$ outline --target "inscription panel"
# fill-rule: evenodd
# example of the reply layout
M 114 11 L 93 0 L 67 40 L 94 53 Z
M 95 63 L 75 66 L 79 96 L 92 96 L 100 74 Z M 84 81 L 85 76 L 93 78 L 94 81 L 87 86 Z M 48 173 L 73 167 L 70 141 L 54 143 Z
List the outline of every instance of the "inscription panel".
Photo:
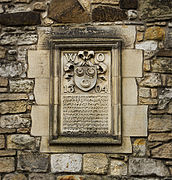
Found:
M 110 135 L 111 131 L 112 131 L 111 126 L 111 100 L 110 96 L 111 90 L 111 82 L 110 78 L 111 72 L 110 65 L 111 67 L 111 59 L 109 51 L 88 51 L 62 51 L 61 54 L 62 61 L 61 62 L 61 126 L 60 130 L 62 135 L 79 135 L 83 136 L 100 135 Z

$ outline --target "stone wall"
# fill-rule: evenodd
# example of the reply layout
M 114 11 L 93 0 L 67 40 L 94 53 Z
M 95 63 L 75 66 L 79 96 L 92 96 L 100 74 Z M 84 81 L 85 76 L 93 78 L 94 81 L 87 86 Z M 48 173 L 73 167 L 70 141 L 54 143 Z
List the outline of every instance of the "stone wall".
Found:
M 169 0 L 158 1 L 154 0 L 56 0 L 34 1 L 36 0 L 0 0 L 0 109 L 0 179 L 5 180 L 56 180 L 114 180 L 118 179 L 137 180 L 141 179 L 146 180 L 170 180 L 172 176 L 172 97 L 172 2 Z M 133 101 L 137 103 L 137 107 L 144 107 L 148 104 L 148 115 L 145 111 L 143 115 L 148 116 L 148 124 L 145 120 L 144 126 L 147 127 L 147 131 L 139 134 L 141 127 L 136 128 L 136 134 L 132 133 L 128 135 L 131 145 L 131 152 L 126 153 L 119 149 L 117 153 L 60 153 L 54 152 L 43 147 L 40 149 L 43 138 L 41 133 L 45 133 L 48 128 L 48 124 L 41 122 L 46 117 L 41 113 L 47 111 L 44 105 L 42 110 L 31 118 L 37 106 L 42 99 L 39 94 L 41 88 L 45 94 L 49 91 L 37 85 L 42 81 L 42 85 L 49 83 L 43 78 L 48 72 L 48 68 L 44 59 L 49 57 L 47 53 L 48 41 L 54 27 L 61 27 L 66 32 L 69 27 L 87 27 L 88 25 L 98 27 L 101 25 L 110 30 L 118 28 L 119 35 L 121 32 L 124 43 L 122 57 L 129 60 L 127 66 L 124 62 L 124 69 L 127 77 L 131 75 L 132 80 L 136 81 L 137 87 L 133 84 L 128 89 L 129 94 L 123 97 L 126 102 L 129 96 L 134 97 L 130 103 L 130 106 Z M 134 110 L 139 113 L 129 113 L 126 117 L 133 119 L 135 123 L 142 116 L 143 111 Z M 143 58 L 142 73 L 139 69 L 137 59 L 135 58 L 136 52 L 142 52 Z M 132 69 L 139 70 L 138 76 L 132 76 Z M 38 68 L 35 75 L 32 69 L 39 66 L 43 68 Z M 39 52 L 43 58 L 40 58 L 36 52 Z M 128 32 L 123 29 L 133 29 Z M 33 55 L 35 58 L 30 61 Z M 46 98 L 42 100 L 46 102 Z M 43 152 L 45 148 L 47 152 Z M 133 57 L 131 52 L 134 52 Z

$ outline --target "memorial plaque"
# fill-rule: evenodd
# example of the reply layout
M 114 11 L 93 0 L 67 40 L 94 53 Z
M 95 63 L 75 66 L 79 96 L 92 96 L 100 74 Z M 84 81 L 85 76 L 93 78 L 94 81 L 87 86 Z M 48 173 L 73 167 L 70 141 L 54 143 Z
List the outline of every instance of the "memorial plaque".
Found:
M 58 40 L 52 42 L 52 55 L 50 67 L 52 68 L 51 74 L 50 91 L 51 89 L 50 107 L 51 131 L 51 143 L 64 144 L 72 143 L 81 144 L 115 144 L 120 143 L 121 137 L 120 129 L 121 107 L 121 88 L 120 60 L 120 41 L 112 40 L 98 42 L 94 43 L 92 40 L 88 41 L 87 39 L 85 44 L 81 41 L 72 42 L 67 40 L 65 41 L 56 41 Z M 55 82 L 57 78 L 59 82 Z

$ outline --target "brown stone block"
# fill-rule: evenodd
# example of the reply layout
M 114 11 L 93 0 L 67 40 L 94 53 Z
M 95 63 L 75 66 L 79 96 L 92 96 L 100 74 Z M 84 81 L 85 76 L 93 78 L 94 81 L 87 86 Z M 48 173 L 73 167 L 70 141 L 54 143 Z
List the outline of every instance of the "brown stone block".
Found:
M 79 0 L 52 0 L 50 4 L 50 6 L 48 12 L 48 17 L 51 18 L 56 21 L 60 23 L 83 23 L 88 22 L 90 21 L 90 17 L 88 13 L 81 5 L 78 1 Z
M 97 7 L 93 9 L 92 14 L 92 18 L 93 22 L 109 22 L 120 21 L 128 19 L 128 18 L 124 10 L 118 9 L 113 7 L 105 6 L 97 6 Z
M 146 28 L 145 36 L 145 40 L 164 40 L 165 38 L 165 33 L 164 29 L 163 29 L 159 27 L 155 26 L 156 27 L 151 27 L 147 29 Z
M 172 57 L 172 50 L 166 50 L 162 49 L 158 51 L 160 52 L 157 53 L 157 56 L 164 57 Z
M 0 77 L 0 86 L 7 86 L 8 84 L 8 79 L 6 78 Z
M 165 141 L 163 142 L 167 141 L 172 140 L 172 133 L 151 133 L 153 134 L 149 134 L 148 140 L 153 142 L 156 141 Z
M 68 175 L 66 176 L 61 176 L 57 177 L 57 180 L 84 180 L 84 177 L 73 175 Z
M 0 158 L 0 172 L 11 172 L 15 170 L 15 165 L 14 158 L 10 157 L 3 157 L 5 158 Z
M 17 13 L 1 14 L 0 15 L 0 24 L 11 26 L 15 26 L 24 25 L 24 26 L 29 25 L 37 25 L 41 23 L 40 16 L 40 14 L 36 12 L 17 12 Z
M 120 0 L 120 8 L 125 9 L 137 9 L 138 5 L 138 0 Z
M 15 156 L 16 155 L 16 151 L 14 150 L 0 150 L 0 157 L 7 156 Z
M 23 174 L 8 174 L 4 176 L 3 180 L 27 180 L 26 176 Z
M 5 137 L 2 135 L 0 135 L 0 149 L 3 149 L 5 146 Z

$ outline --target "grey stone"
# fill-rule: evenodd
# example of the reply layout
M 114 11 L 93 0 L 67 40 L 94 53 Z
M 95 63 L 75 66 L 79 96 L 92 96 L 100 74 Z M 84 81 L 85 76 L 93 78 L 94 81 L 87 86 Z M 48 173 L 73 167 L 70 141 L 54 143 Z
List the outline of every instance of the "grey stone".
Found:
M 138 0 L 139 4 L 140 18 L 144 19 L 145 20 L 158 20 L 171 19 L 172 11 L 171 12 L 172 6 L 172 2 L 168 0 L 159 1 L 155 0 Z
M 83 159 L 83 169 L 84 173 L 88 173 L 92 174 L 90 173 L 99 174 L 106 174 L 107 172 L 108 164 L 108 160 L 105 154 L 84 154 Z
M 8 135 L 7 138 L 7 148 L 10 149 L 34 149 L 36 144 L 35 139 L 36 138 L 29 136 L 31 135 L 23 134 L 17 134 L 13 135 Z
M 151 87 L 157 87 L 161 86 L 161 78 L 160 74 L 156 73 L 148 73 L 146 74 L 145 75 L 143 79 L 142 77 L 142 79 L 139 83 L 140 86 Z
M 23 79 L 19 80 L 10 80 L 9 82 L 10 92 L 24 92 L 28 93 L 33 91 L 34 85 L 34 80 L 28 79 Z
M 134 46 L 136 47 L 134 48 L 148 51 L 155 51 L 158 47 L 158 43 L 156 41 L 150 40 L 148 41 L 146 41 L 138 43 Z
M 26 112 L 27 104 L 27 102 L 22 100 L 20 101 L 13 101 L 1 102 L 0 105 L 0 114 L 15 113 L 17 113 Z
M 27 177 L 23 174 L 8 174 L 4 176 L 3 180 L 27 180 Z
M 172 148 L 172 142 L 168 143 L 167 143 L 157 147 L 151 150 L 151 153 L 152 157 L 157 158 L 168 159 L 172 159 L 172 150 L 171 152 Z
M 127 15 L 128 13 L 128 17 L 131 21 L 132 20 L 137 18 L 137 11 L 135 10 L 128 10 Z
M 37 173 L 31 173 L 33 174 L 29 174 L 29 180 L 55 180 L 54 177 L 54 175 L 53 174 L 49 174 Z
M 30 115 L 24 114 L 18 114 L 16 115 L 4 115 L 0 117 L 0 127 L 3 128 L 26 128 L 30 127 L 31 123 L 31 119 Z
M 18 32 L 10 33 L 5 32 L 1 34 L 0 39 L 0 45 L 30 45 L 35 44 L 37 43 L 38 37 L 36 33 L 34 32 L 30 33 L 32 32 L 20 32 L 16 33 Z
M 161 58 L 153 59 L 151 62 L 152 72 L 168 73 L 172 73 L 172 59 L 170 58 L 166 58 L 165 57 Z
M 6 148 L 5 147 L 5 139 L 4 135 L 0 135 L 0 149 Z
M 123 176 L 127 175 L 127 165 L 124 161 L 118 160 L 111 160 L 110 169 L 110 174 L 113 176 Z
M 172 129 L 172 116 L 170 115 L 152 115 L 151 117 L 150 115 L 149 122 L 149 131 L 152 132 L 164 132 L 171 131 Z
M 172 98 L 172 88 L 166 88 L 164 89 L 160 92 L 159 97 L 158 109 L 165 109 L 170 102 Z
M 162 161 L 152 159 L 140 158 L 130 158 L 129 163 L 129 171 L 130 175 L 134 175 L 143 176 L 150 175 L 165 176 L 169 176 L 169 173 L 167 168 L 162 162 Z
M 47 172 L 48 168 L 49 156 L 50 155 L 37 153 L 29 152 L 19 152 L 18 154 L 18 158 L 17 169 L 22 171 L 35 172 Z
M 82 155 L 80 154 L 53 154 L 55 155 L 51 155 L 51 172 L 55 173 L 58 172 L 80 172 L 82 167 Z
M 133 144 L 133 156 L 138 157 L 142 157 L 146 155 L 146 143 L 145 139 L 136 139 Z
M 15 13 L 1 14 L 0 15 L 0 24 L 2 24 L 8 26 L 15 26 L 26 25 L 24 26 L 29 25 L 37 25 L 41 23 L 40 16 L 40 14 L 36 12 L 19 12 Z
M 141 87 L 140 89 L 139 87 L 139 96 L 142 97 L 148 97 L 146 98 L 150 97 L 150 91 L 151 93 L 150 88 L 145 88 Z
M 21 76 L 24 71 L 24 68 L 22 63 L 20 62 L 9 62 L 11 63 L 3 64 L 5 63 L 0 63 L 0 76 L 5 77 L 14 77 Z
M 0 158 L 0 173 L 2 173 L 7 172 L 5 173 L 9 172 L 13 172 L 15 169 L 15 162 L 13 157 L 2 157 L 4 158 Z

